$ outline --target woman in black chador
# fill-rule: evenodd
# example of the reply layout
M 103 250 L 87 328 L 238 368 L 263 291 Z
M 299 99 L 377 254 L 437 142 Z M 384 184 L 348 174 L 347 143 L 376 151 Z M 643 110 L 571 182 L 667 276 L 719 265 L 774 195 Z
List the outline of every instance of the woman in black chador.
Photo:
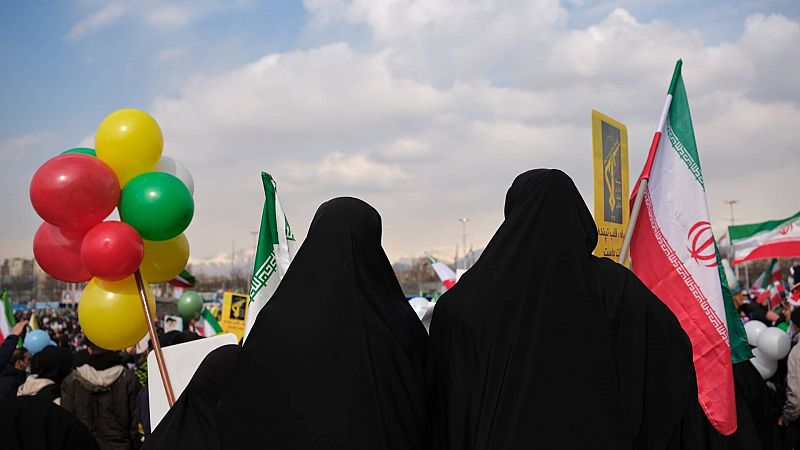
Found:
M 572 180 L 561 171 L 540 169 L 518 175 L 506 196 L 504 221 L 477 262 L 437 303 L 431 327 L 432 355 L 435 375 L 434 448 L 442 450 L 557 449 L 696 448 L 701 437 L 690 342 L 673 315 L 631 272 L 611 260 L 596 258 L 591 254 L 598 240 L 595 224 Z
M 247 338 L 221 403 L 222 447 L 233 449 L 269 449 L 414 450 L 429 448 L 428 379 L 426 367 L 428 339 L 425 329 L 406 300 L 381 245 L 381 220 L 377 211 L 359 199 L 338 198 L 321 205 L 312 222 L 307 237 L 273 297 L 261 311 L 253 329 Z

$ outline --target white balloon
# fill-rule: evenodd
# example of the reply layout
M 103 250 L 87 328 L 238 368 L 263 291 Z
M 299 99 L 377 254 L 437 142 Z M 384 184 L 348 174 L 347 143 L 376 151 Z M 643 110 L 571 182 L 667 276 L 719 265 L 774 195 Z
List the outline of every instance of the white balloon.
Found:
M 430 302 L 424 297 L 416 297 L 409 300 L 410 305 L 411 305 L 415 312 L 418 316 L 421 321 L 424 316 L 427 311 Z
M 791 345 L 790 339 L 786 332 L 776 327 L 769 327 L 761 332 L 758 337 L 758 349 L 765 358 L 776 360 L 776 361 L 785 357 L 789 352 Z
M 754 357 L 750 361 L 752 365 L 756 368 L 764 380 L 771 378 L 777 370 L 777 360 L 771 360 L 764 357 L 763 353 L 757 349 L 753 349 Z
M 757 346 L 758 337 L 767 327 L 763 322 L 756 320 L 750 320 L 743 325 L 745 329 L 749 345 L 753 346 Z
M 192 195 L 194 194 L 194 182 L 191 173 L 180 163 L 174 159 L 168 156 L 162 156 L 155 168 L 155 171 L 160 172 L 167 173 L 175 176 L 183 182 L 189 190 Z

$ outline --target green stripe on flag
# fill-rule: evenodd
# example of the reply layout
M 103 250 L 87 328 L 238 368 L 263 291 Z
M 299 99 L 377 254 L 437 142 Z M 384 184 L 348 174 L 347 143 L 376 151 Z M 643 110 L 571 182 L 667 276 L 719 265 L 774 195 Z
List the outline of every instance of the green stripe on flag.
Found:
M 770 231 L 780 227 L 785 224 L 794 221 L 800 217 L 800 211 L 794 215 L 785 219 L 774 220 L 750 224 L 728 226 L 729 235 L 731 242 L 747 238 L 758 233 L 766 231 Z
M 4 306 L 4 310 L 9 326 L 13 327 L 16 323 L 9 299 L 8 292 L 4 290 L 2 295 L 2 299 Z
M 671 81 L 668 90 L 668 95 L 674 95 L 676 85 L 678 80 L 681 76 L 682 70 L 682 61 L 680 58 L 676 63 Z
M 700 185 L 704 187 L 704 183 L 693 128 L 686 90 L 680 73 L 675 81 L 673 98 L 670 106 L 669 117 L 669 125 L 667 131 L 667 136 L 671 143 Z
M 206 309 L 202 309 L 204 310 L 200 313 L 208 325 L 210 325 L 213 330 L 217 333 L 221 333 L 223 330 L 214 316 L 211 312 Z
M 727 279 L 721 259 L 719 249 L 715 243 L 716 258 L 718 271 L 720 278 L 724 304 L 727 327 L 730 343 L 731 357 L 733 364 L 745 361 L 751 359 L 753 356 L 749 346 L 743 323 L 735 307 L 733 297 L 728 287 Z
M 262 213 L 262 219 L 259 234 L 254 267 L 249 294 L 251 304 L 255 299 L 255 297 L 271 276 L 276 273 L 277 265 L 274 252 L 275 246 L 279 245 L 279 239 L 276 220 L 276 188 L 274 180 L 269 173 L 262 172 L 262 182 L 265 193 L 265 200 Z M 287 219 L 285 225 L 287 232 L 287 236 L 291 234 Z

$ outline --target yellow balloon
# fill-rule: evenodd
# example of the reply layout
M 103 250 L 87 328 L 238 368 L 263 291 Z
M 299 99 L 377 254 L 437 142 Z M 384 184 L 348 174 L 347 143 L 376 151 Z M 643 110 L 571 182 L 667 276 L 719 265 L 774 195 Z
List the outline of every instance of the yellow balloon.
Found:
M 163 138 L 161 130 L 156 121 L 148 113 L 135 109 L 121 109 L 110 114 L 102 121 L 96 132 L 95 139 L 95 145 L 97 157 L 108 164 L 116 174 L 123 188 L 133 177 L 145 172 L 153 171 L 162 154 L 163 144 Z
M 188 240 L 184 234 L 180 234 L 174 238 L 163 241 L 152 241 L 144 240 L 144 258 L 140 266 L 142 276 L 151 283 L 164 283 L 169 281 L 182 272 L 188 262 L 189 254 L 189 245 Z
M 130 276 L 119 281 L 107 281 L 95 278 L 90 281 L 84 290 L 79 302 L 78 311 L 79 322 L 84 333 L 89 340 L 98 346 L 110 350 L 121 350 L 132 346 L 139 342 L 147 332 L 147 325 L 134 276 Z M 155 313 L 155 301 L 149 286 L 145 283 L 146 296 L 152 313 Z

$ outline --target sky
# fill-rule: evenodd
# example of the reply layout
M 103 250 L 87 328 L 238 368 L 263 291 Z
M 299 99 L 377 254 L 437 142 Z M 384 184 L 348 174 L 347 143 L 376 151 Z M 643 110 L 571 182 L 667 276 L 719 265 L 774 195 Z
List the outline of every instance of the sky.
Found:
M 113 110 L 132 106 L 150 112 L 163 129 L 165 154 L 181 161 L 195 179 L 195 216 L 187 232 L 194 265 L 227 264 L 235 247 L 238 261 L 246 264 L 260 220 L 263 200 L 260 171 L 271 172 L 294 233 L 302 240 L 318 204 L 336 196 L 356 196 L 375 206 L 383 218 L 383 244 L 391 260 L 431 254 L 450 261 L 462 239 L 460 217 L 467 217 L 467 247 L 484 247 L 501 222 L 505 192 L 517 174 L 535 167 L 559 168 L 571 175 L 592 210 L 591 111 L 594 107 L 628 125 L 631 183 L 642 168 L 676 59 L 681 58 L 714 228 L 721 235 L 731 218 L 724 200 L 734 199 L 736 223 L 785 218 L 800 210 L 795 192 L 800 165 L 797 149 L 800 128 L 800 3 L 793 0 L 730 1 L 650 0 L 621 1 L 587 0 L 428 0 L 184 1 L 132 0 L 116 2 L 79 0 L 59 2 L 0 2 L 0 193 L 0 258 L 32 255 L 32 237 L 41 221 L 30 206 L 27 190 L 33 173 L 44 161 L 73 146 L 93 146 L 95 127 Z

